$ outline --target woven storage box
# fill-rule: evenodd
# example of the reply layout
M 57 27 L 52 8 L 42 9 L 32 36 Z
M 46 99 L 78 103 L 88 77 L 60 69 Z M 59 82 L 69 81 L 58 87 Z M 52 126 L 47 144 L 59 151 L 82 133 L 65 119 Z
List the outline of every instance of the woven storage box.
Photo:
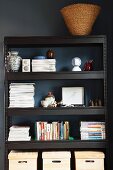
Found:
M 75 166 L 76 168 L 74 169 L 79 170 L 104 170 L 104 154 L 103 152 L 89 151 L 76 151 L 75 154 Z
M 100 12 L 101 7 L 97 5 L 92 4 L 88 4 L 78 3 L 79 4 L 75 4 L 67 6 L 61 9 L 61 13 L 63 17 L 68 29 L 72 35 L 87 35 L 91 33 L 92 27 L 96 19 Z
M 37 161 L 38 153 L 36 152 L 19 152 L 11 151 L 8 156 L 9 162 L 9 170 L 37 170 Z
M 63 152 L 55 151 L 56 152 L 51 151 L 53 152 L 44 152 L 42 153 L 43 163 L 43 170 L 68 170 L 72 169 L 70 167 L 70 163 L 71 153 L 67 151 L 68 152 L 63 151 L 65 152 L 61 151 Z

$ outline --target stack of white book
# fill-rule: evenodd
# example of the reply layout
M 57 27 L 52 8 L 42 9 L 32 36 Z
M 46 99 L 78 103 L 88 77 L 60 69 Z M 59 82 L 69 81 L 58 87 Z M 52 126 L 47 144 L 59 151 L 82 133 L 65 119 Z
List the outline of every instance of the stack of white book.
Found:
M 34 96 L 35 90 L 34 83 L 11 83 L 9 87 L 9 107 L 22 107 L 20 108 L 27 107 L 34 107 Z
M 81 121 L 80 132 L 81 136 L 81 140 L 94 140 L 105 139 L 105 122 L 96 122 L 98 121 L 94 122 L 95 121 L 90 122 L 89 120 L 89 122 L 83 121 Z
M 32 62 L 32 72 L 52 72 L 56 71 L 56 60 L 54 59 L 33 59 Z
M 29 126 L 11 126 L 9 129 L 9 134 L 8 141 L 30 141 L 31 140 L 31 136 L 29 136 L 29 132 L 30 128 Z

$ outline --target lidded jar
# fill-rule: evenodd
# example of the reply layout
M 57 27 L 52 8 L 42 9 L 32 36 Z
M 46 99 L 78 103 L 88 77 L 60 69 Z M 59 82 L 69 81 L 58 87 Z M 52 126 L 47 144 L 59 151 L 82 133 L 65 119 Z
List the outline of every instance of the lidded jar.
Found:
M 54 104 L 55 100 L 55 98 L 52 92 L 48 92 L 48 94 L 45 98 L 45 101 L 49 102 L 48 103 L 48 105 L 50 105 Z
M 54 59 L 54 51 L 50 49 L 46 52 L 47 59 Z
M 10 71 L 17 72 L 19 70 L 21 63 L 22 58 L 19 56 L 17 51 L 10 51 L 9 53 L 8 51 L 7 62 L 8 60 L 9 69 Z

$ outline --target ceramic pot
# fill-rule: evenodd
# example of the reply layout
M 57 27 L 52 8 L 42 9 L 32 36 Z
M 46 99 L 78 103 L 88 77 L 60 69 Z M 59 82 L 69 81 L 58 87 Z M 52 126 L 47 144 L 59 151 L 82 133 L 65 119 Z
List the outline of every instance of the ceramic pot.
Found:
M 54 59 L 54 51 L 50 49 L 49 49 L 46 54 L 48 60 L 49 59 Z
M 17 72 L 19 70 L 21 63 L 22 58 L 19 56 L 18 57 L 18 52 L 16 51 L 10 51 L 12 52 L 8 52 L 8 57 L 7 55 L 8 59 L 8 62 L 10 70 L 10 71 Z

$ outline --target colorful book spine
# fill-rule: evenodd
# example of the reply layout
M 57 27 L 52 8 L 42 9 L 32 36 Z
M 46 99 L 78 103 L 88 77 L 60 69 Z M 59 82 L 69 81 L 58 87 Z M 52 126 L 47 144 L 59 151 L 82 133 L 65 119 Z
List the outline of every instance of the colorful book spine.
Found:
M 68 140 L 69 138 L 69 122 L 67 121 L 63 122 L 62 120 L 61 122 L 57 121 L 55 123 L 55 121 L 50 123 L 41 121 L 39 121 L 35 123 L 35 132 L 36 140 Z

